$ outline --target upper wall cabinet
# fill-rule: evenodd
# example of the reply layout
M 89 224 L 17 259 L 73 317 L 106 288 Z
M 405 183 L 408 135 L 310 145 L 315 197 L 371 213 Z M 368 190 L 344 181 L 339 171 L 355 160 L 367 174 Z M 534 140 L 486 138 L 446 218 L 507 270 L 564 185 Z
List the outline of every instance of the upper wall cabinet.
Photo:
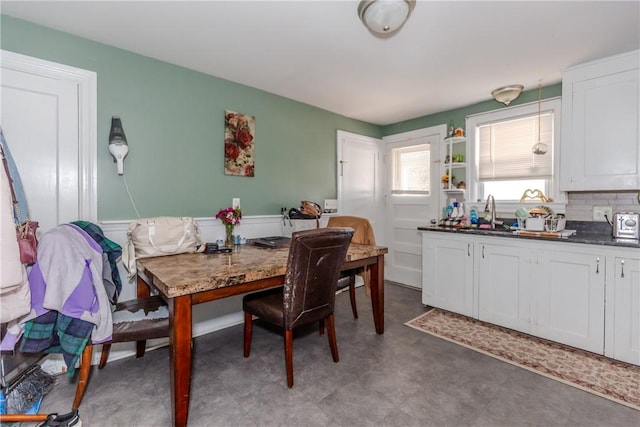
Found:
M 639 134 L 640 100 L 640 50 L 569 68 L 563 72 L 562 83 L 562 133 L 560 161 L 560 188 L 564 191 L 633 190 L 640 189 L 640 140 Z

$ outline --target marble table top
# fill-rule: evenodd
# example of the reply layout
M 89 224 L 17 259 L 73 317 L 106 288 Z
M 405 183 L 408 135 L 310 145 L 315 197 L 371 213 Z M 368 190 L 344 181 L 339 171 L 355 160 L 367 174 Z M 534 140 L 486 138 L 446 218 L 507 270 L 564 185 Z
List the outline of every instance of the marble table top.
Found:
M 211 290 L 284 275 L 285 274 L 289 248 L 275 249 L 262 248 L 250 245 L 237 245 L 231 254 L 183 254 L 141 259 L 138 260 L 138 271 L 148 278 L 159 291 L 169 298 Z M 386 247 L 351 244 L 345 261 L 355 261 L 385 254 L 389 251 Z

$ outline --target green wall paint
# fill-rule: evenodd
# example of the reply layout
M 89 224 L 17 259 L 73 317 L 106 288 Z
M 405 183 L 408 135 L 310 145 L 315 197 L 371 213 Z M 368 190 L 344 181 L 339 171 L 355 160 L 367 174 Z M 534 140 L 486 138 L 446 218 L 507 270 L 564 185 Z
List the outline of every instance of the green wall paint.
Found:
M 377 138 L 454 121 L 454 127 L 463 127 L 467 115 L 505 107 L 492 100 L 382 127 L 349 118 L 262 91 L 16 19 L 0 14 L 0 48 L 96 72 L 98 77 L 98 214 L 100 220 L 130 219 L 136 217 L 127 196 L 122 177 L 118 176 L 107 147 L 111 115 L 120 115 L 131 149 L 124 163 L 127 181 L 141 216 L 176 215 L 212 217 L 219 209 L 230 205 L 232 197 L 240 197 L 245 215 L 278 214 L 281 206 L 294 207 L 303 199 L 320 201 L 337 197 L 336 168 L 336 130 L 342 130 Z M 256 119 L 256 166 L 254 178 L 225 176 L 223 170 L 224 109 L 254 115 Z M 543 88 L 543 98 L 561 96 L 561 83 Z M 523 93 L 512 105 L 535 101 L 538 93 L 536 89 Z
M 218 209 L 229 206 L 233 197 L 240 197 L 245 215 L 278 214 L 281 206 L 294 207 L 302 200 L 321 200 L 337 197 L 336 168 L 336 130 L 342 130 L 380 138 L 382 128 L 255 89 L 36 25 L 6 16 L 0 16 L 0 48 L 7 50 L 97 72 L 98 82 L 98 215 L 100 220 L 132 219 L 136 216 L 128 199 L 122 177 L 118 176 L 108 149 L 108 136 L 112 114 L 121 116 L 131 151 L 125 161 L 125 172 L 128 184 L 141 216 L 178 215 L 201 217 L 214 216 Z M 224 112 L 225 108 L 256 116 L 256 165 L 254 178 L 225 176 L 223 168 Z
M 432 115 L 417 118 L 389 125 L 383 127 L 383 136 L 392 135 L 417 129 L 420 129 L 442 124 L 449 126 L 452 120 L 455 128 L 460 127 L 464 129 L 466 116 L 479 113 L 505 108 L 506 106 L 492 99 L 483 102 L 460 108 L 437 113 Z M 513 106 L 535 101 L 538 99 L 538 89 L 525 91 L 515 100 L 509 106 Z M 552 97 L 561 96 L 561 83 L 559 83 L 542 88 L 542 98 L 544 99 Z

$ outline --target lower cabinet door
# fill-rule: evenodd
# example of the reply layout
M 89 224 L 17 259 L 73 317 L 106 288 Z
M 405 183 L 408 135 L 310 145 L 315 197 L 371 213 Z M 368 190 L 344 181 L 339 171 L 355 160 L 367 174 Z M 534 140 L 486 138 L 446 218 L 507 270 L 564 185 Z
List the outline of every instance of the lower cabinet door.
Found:
M 534 335 L 600 354 L 604 353 L 604 314 L 605 280 L 605 257 L 590 253 L 568 252 L 557 250 L 540 250 L 537 257 L 538 272 L 531 284 L 533 298 L 532 303 L 533 324 L 530 331 Z
M 615 257 L 614 264 L 614 288 L 613 305 L 607 300 L 607 309 L 613 311 L 613 327 L 608 329 L 608 333 L 613 333 L 613 353 L 607 351 L 607 356 L 630 363 L 640 365 L 640 259 L 628 257 Z
M 469 316 L 473 316 L 473 242 L 469 239 L 460 240 L 448 235 L 446 239 L 434 237 L 435 232 L 422 233 L 423 245 L 423 257 L 422 300 L 423 304 Z
M 520 246 L 510 244 L 505 238 L 499 243 L 479 242 L 476 247 L 476 256 L 478 280 L 478 318 L 484 321 L 528 333 L 530 321 L 530 301 L 528 285 L 529 271 L 529 250 Z

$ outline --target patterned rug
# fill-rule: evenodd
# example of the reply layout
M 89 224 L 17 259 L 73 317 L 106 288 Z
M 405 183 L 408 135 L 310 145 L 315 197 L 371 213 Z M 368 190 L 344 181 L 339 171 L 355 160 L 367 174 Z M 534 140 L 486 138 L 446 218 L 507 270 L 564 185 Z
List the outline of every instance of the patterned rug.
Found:
M 550 378 L 581 389 L 630 407 L 640 410 L 640 366 L 629 364 L 539 338 L 435 308 L 404 324 L 405 325 L 493 357 Z

